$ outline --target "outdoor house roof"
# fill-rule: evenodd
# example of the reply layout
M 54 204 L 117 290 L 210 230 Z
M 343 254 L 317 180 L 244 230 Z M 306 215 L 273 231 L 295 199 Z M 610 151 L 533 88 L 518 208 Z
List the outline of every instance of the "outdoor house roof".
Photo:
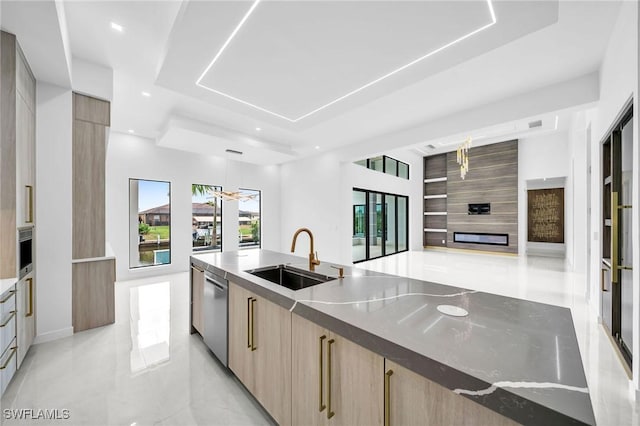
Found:
M 192 203 L 192 216 L 207 216 L 211 217 L 213 206 L 206 203 Z M 170 204 L 166 204 L 161 206 L 151 208 L 144 211 L 139 212 L 139 214 L 170 214 Z M 240 216 L 251 216 L 256 215 L 259 213 L 250 211 L 240 210 L 239 213 Z
M 161 206 L 151 208 L 144 211 L 139 212 L 139 214 L 170 214 L 170 204 L 166 204 Z

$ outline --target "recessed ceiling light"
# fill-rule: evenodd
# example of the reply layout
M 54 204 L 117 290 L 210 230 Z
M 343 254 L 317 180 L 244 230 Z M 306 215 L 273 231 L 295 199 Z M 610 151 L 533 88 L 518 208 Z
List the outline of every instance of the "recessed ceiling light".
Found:
M 319 148 L 321 147 L 316 145 L 315 148 L 317 150 L 321 149 Z
M 141 92 L 142 96 L 147 97 L 151 97 L 151 94 L 149 92 L 143 91 Z
M 497 20 L 492 2 L 494 0 L 486 0 L 487 5 L 491 21 L 452 41 L 431 51 L 426 54 L 363 85 L 313 110 L 295 118 L 288 117 L 225 93 L 212 88 L 202 83 L 203 79 L 218 60 L 222 54 L 259 4 L 261 0 L 255 0 L 254 2 L 209 64 L 197 80 L 195 84 L 204 89 L 253 108 L 293 123 L 297 122 L 314 114 L 380 82 L 424 60 L 425 59 L 469 38 L 480 32 L 485 30 L 496 24 Z
M 132 134 L 136 132 L 132 129 L 130 129 L 129 128 L 128 133 Z
M 110 25 L 113 30 L 117 31 L 122 33 L 124 31 L 124 27 L 121 25 L 114 22 L 111 22 Z
M 259 127 L 256 127 L 255 129 L 256 131 L 260 131 L 263 130 Z

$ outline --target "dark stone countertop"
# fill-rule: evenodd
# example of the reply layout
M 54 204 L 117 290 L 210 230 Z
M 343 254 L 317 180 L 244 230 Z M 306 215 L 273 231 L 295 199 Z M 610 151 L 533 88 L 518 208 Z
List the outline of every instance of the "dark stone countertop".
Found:
M 296 291 L 274 284 L 245 271 L 270 265 L 287 264 L 308 271 L 308 259 L 266 250 L 245 250 L 236 252 L 212 253 L 191 256 L 191 262 L 208 271 L 222 276 L 265 298 L 417 373 L 522 424 L 596 424 L 570 310 L 566 308 L 501 296 L 355 268 L 345 267 L 345 277 Z M 440 305 L 453 305 L 468 311 L 468 316 L 458 317 L 443 314 L 436 308 Z M 323 263 L 316 267 L 316 272 L 337 277 L 338 273 L 330 264 Z

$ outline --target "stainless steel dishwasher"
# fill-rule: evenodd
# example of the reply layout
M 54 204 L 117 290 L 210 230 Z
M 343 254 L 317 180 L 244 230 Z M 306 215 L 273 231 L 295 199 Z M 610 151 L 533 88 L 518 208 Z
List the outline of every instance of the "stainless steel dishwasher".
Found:
M 205 275 L 204 300 L 204 342 L 224 366 L 228 366 L 228 281 L 222 277 L 207 271 Z

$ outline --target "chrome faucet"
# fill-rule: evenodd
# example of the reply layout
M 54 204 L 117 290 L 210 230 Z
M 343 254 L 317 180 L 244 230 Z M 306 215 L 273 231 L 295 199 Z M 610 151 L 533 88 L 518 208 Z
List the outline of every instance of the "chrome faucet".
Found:
M 314 254 L 314 238 L 312 232 L 307 228 L 300 228 L 294 233 L 291 248 L 292 254 L 295 250 L 296 241 L 298 236 L 301 232 L 305 232 L 309 235 L 310 239 L 309 267 L 310 271 L 315 271 L 315 266 L 321 264 L 317 257 L 317 253 Z

